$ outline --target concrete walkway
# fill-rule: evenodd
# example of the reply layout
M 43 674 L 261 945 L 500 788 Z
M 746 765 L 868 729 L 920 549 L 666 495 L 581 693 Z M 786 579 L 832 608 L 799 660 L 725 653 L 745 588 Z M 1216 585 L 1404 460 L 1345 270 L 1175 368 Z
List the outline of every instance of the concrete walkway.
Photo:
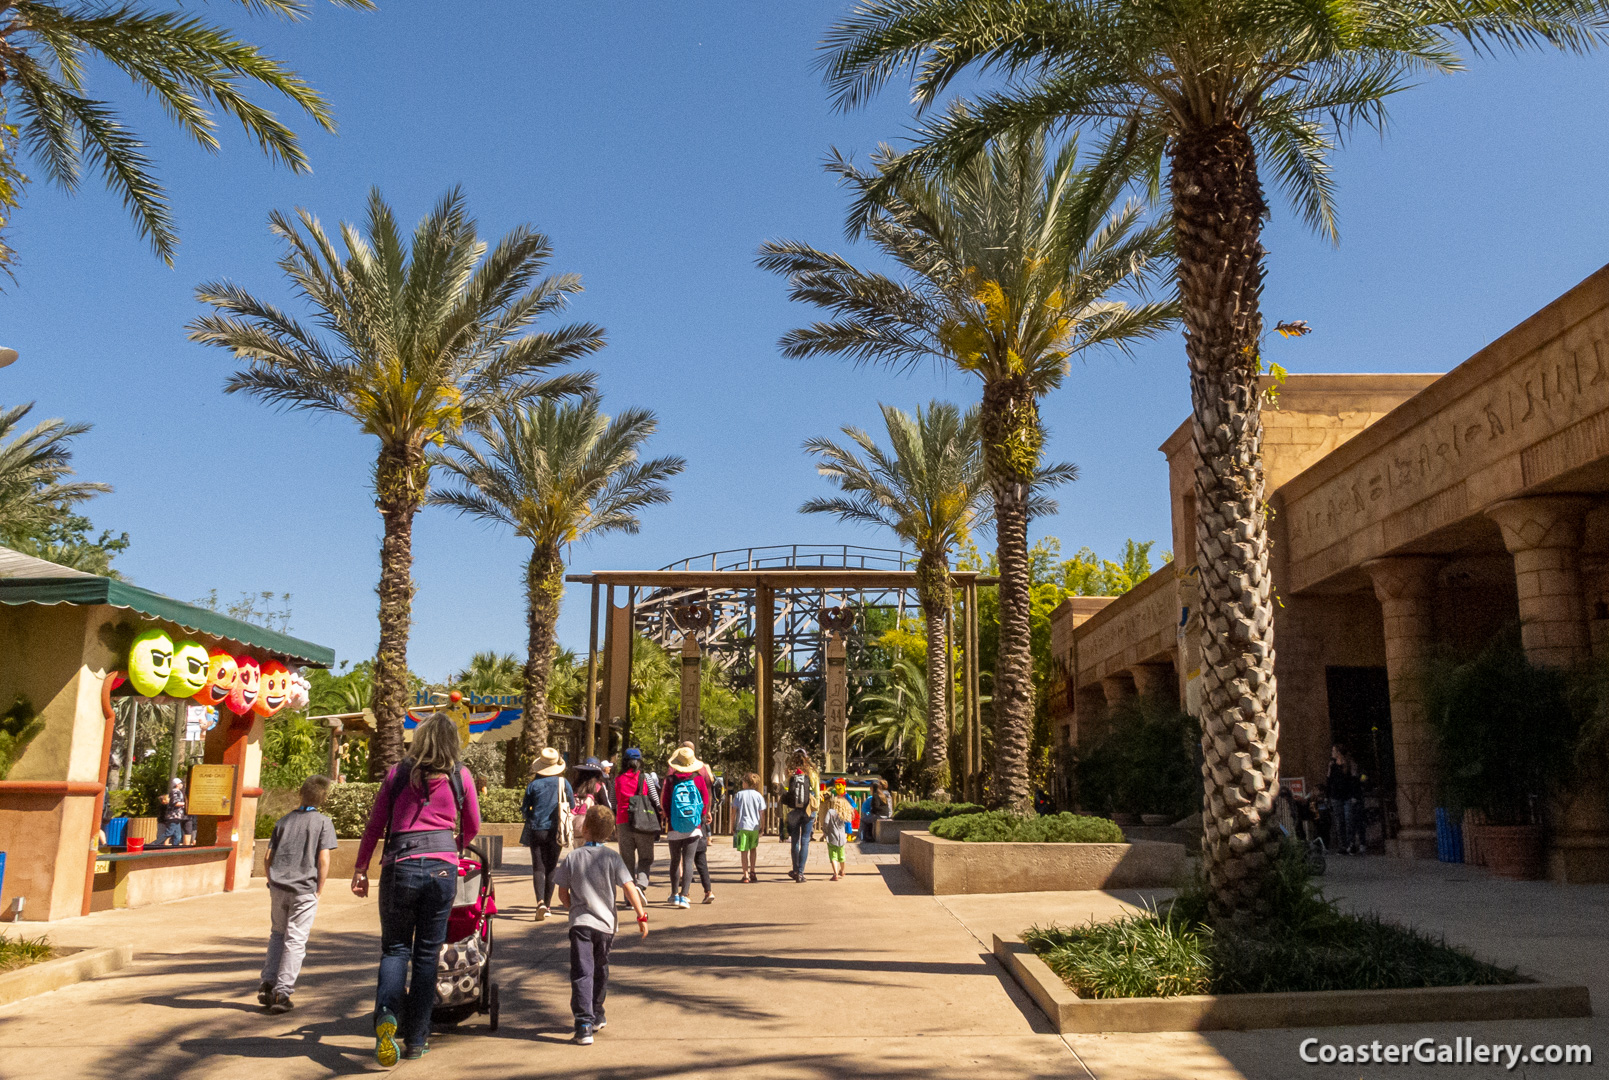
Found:
M 498 876 L 497 971 L 503 1001 L 501 1030 L 489 1034 L 481 1017 L 434 1038 L 426 1060 L 398 1066 L 402 1073 L 456 1078 L 505 1076 L 891 1078 L 1251 1078 L 1384 1076 L 1398 1069 L 1303 1066 L 1295 1054 L 1304 1031 L 1059 1037 L 994 961 L 985 946 L 992 931 L 1109 916 L 1145 899 L 1137 894 L 1073 893 L 935 899 L 917 893 L 890 849 L 852 849 L 848 879 L 826 881 L 823 845 L 812 845 L 812 878 L 802 885 L 786 880 L 786 848 L 764 844 L 761 883 L 741 886 L 729 841 L 712 848 L 717 902 L 682 912 L 666 908 L 662 861 L 656 868 L 649 939 L 621 935 L 613 960 L 608 1028 L 591 1048 L 571 1046 L 564 920 L 536 924 L 523 851 Z M 0 1079 L 220 1077 L 273 1080 L 375 1071 L 369 1028 L 378 932 L 375 902 L 355 899 L 339 881 L 327 890 L 292 1013 L 264 1016 L 255 1003 L 256 974 L 267 929 L 267 897 L 256 882 L 243 892 L 51 924 L 50 937 L 62 946 L 133 942 L 137 961 L 125 972 L 0 1009 Z M 1329 883 L 1352 902 L 1435 928 L 1493 958 L 1588 982 L 1601 1009 L 1609 999 L 1609 946 L 1603 933 L 1609 889 L 1498 882 L 1478 871 L 1338 858 Z M 1471 1034 L 1490 1041 L 1586 1042 L 1609 1054 L 1609 1029 L 1596 1020 L 1447 1026 L 1447 1030 L 1325 1029 L 1314 1033 L 1337 1042 Z M 1439 1076 L 1442 1070 L 1413 1065 L 1413 1075 Z

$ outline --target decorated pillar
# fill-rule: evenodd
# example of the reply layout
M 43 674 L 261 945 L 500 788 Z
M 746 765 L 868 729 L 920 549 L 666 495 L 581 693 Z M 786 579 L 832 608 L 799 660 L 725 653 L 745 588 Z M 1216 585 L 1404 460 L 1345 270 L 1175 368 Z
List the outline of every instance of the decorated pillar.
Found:
M 686 633 L 682 638 L 680 693 L 680 707 L 678 719 L 678 741 L 697 743 L 701 732 L 700 699 L 701 685 L 701 650 L 694 634 Z
M 1366 561 L 1362 568 L 1369 573 L 1383 612 L 1399 831 L 1396 840 L 1396 854 L 1408 858 L 1436 858 L 1435 810 L 1436 787 L 1434 739 L 1429 725 L 1420 673 L 1435 642 L 1433 608 L 1441 559 L 1421 556 L 1398 556 Z
M 843 634 L 830 631 L 826 636 L 825 653 L 826 668 L 824 694 L 824 745 L 823 750 L 824 768 L 827 773 L 847 773 L 847 651 Z
M 1503 540 L 1514 561 L 1523 646 L 1528 658 L 1535 664 L 1560 667 L 1585 659 L 1590 649 L 1587 616 L 1581 590 L 1580 553 L 1583 520 L 1591 501 L 1581 496 L 1541 496 L 1504 501 L 1487 509 L 1485 513 L 1499 525 Z

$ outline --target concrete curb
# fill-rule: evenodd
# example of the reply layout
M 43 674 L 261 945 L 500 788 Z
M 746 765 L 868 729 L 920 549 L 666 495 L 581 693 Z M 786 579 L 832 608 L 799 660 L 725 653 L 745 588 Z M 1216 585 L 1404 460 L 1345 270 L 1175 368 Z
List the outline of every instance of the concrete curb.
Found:
M 1337 991 L 1282 994 L 1201 995 L 1168 998 L 1080 999 L 1021 939 L 994 934 L 992 951 L 1061 1033 L 1233 1030 L 1528 1019 L 1592 1016 L 1588 987 L 1544 983 L 1389 990 Z
M 123 968 L 131 962 L 133 954 L 132 944 L 87 949 L 0 975 L 0 1006 L 52 991 Z
M 967 842 L 944 839 L 927 832 L 906 831 L 900 834 L 900 863 L 926 892 L 938 895 L 1156 888 L 1174 887 L 1186 878 L 1188 853 L 1184 845 L 1146 841 L 1127 843 Z

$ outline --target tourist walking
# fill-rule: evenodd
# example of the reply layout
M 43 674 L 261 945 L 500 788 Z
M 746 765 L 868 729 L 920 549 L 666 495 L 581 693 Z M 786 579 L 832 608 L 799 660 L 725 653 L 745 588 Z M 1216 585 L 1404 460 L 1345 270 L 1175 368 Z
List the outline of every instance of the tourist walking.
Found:
M 522 801 L 523 828 L 520 842 L 531 851 L 533 892 L 537 906 L 536 921 L 542 922 L 549 916 L 554 888 L 553 875 L 567 839 L 574 793 L 563 775 L 567 767 L 556 748 L 545 747 L 534 764 L 534 776 L 526 788 Z
M 300 787 L 298 809 L 280 818 L 273 827 L 265 861 L 271 916 L 271 930 L 260 976 L 258 1000 L 270 1013 L 281 1014 L 293 1008 L 292 995 L 304 958 L 309 935 L 330 866 L 330 852 L 338 847 L 333 821 L 320 811 L 332 782 L 322 775 L 307 778 Z
M 707 855 L 713 823 L 713 813 L 717 795 L 716 780 L 708 763 L 700 762 L 701 768 L 695 773 L 695 780 L 703 800 L 704 814 L 701 833 L 694 854 L 694 862 L 704 893 L 703 904 L 712 903 L 714 899 Z M 684 741 L 679 748 L 684 749 L 696 760 L 696 749 L 692 741 Z
M 659 785 L 656 775 L 643 769 L 641 749 L 633 747 L 625 750 L 622 770 L 614 785 L 617 838 L 619 852 L 639 891 L 646 895 L 649 885 L 650 870 L 655 857 L 655 843 L 660 832 L 661 805 Z
M 620 855 L 605 845 L 616 823 L 612 812 L 605 806 L 592 807 L 582 824 L 584 847 L 568 856 L 555 873 L 561 901 L 568 910 L 572 992 L 571 1005 L 575 1023 L 574 1042 L 591 1046 L 596 1031 L 606 1026 L 605 1005 L 609 969 L 608 960 L 616 930 L 616 889 L 622 889 L 637 918 L 641 938 L 648 935 L 648 920 L 643 898 Z
M 854 810 L 846 796 L 843 782 L 841 778 L 828 798 L 823 801 L 820 823 L 824 841 L 828 847 L 828 858 L 832 881 L 838 881 L 844 876 L 845 864 L 845 850 L 849 832 L 852 826 Z
M 876 822 L 880 820 L 891 820 L 893 815 L 893 804 L 887 783 L 879 778 L 874 784 L 871 792 L 861 804 L 861 843 L 876 842 Z
M 802 884 L 816 814 L 820 805 L 819 790 L 819 775 L 806 750 L 799 747 L 792 755 L 782 795 L 783 806 L 787 807 L 786 825 L 791 837 L 792 868 L 789 877 Z
M 696 869 L 700 840 L 705 837 L 705 798 L 701 791 L 698 774 L 702 766 L 691 749 L 684 746 L 677 749 L 670 759 L 662 798 L 665 809 L 666 837 L 669 845 L 671 886 L 670 905 L 681 908 L 690 908 L 689 890 Z M 708 904 L 713 900 L 706 869 L 702 883 L 705 894 L 703 902 Z
M 733 816 L 734 848 L 739 852 L 742 871 L 741 883 L 752 883 L 757 881 L 757 847 L 766 799 L 759 789 L 760 779 L 758 772 L 750 772 L 744 777 L 741 788 L 733 797 Z
M 458 852 L 478 834 L 481 822 L 473 777 L 461 764 L 458 727 L 445 715 L 437 714 L 417 725 L 408 755 L 389 771 L 379 790 L 359 848 L 351 888 L 358 897 L 368 896 L 367 866 L 382 835 L 385 840 L 379 889 L 381 951 L 374 1021 L 377 1061 L 388 1068 L 402 1056 L 413 1060 L 427 1053 L 431 1012 L 436 996 L 437 965 L 457 887 Z
M 588 773 L 583 769 L 578 771 L 578 779 L 571 808 L 571 819 L 574 825 L 570 831 L 572 849 L 578 849 L 586 844 L 579 826 L 594 805 L 607 805 L 605 798 L 606 788 L 601 779 L 594 773 Z

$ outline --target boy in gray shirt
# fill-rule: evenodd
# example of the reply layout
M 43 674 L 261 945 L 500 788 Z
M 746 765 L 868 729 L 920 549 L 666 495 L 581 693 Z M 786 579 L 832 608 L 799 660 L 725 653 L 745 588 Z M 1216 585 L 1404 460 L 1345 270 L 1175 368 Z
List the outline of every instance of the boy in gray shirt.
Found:
M 291 995 L 303 961 L 320 894 L 328 874 L 331 851 L 338 847 L 332 820 L 320 811 L 332 782 L 322 775 L 306 779 L 300 790 L 300 808 L 282 817 L 274 827 L 265 860 L 271 903 L 271 930 L 257 999 L 270 1013 L 281 1014 L 293 1008 Z
M 621 887 L 636 914 L 641 938 L 648 935 L 647 917 L 641 894 L 619 854 L 605 843 L 615 832 L 615 814 L 608 806 L 596 805 L 589 810 L 581 826 L 585 846 L 570 853 L 555 870 L 553 880 L 563 904 L 568 908 L 573 1012 L 575 1019 L 575 1043 L 591 1046 L 595 1030 L 605 1027 L 604 1002 L 607 988 L 608 959 L 616 929 L 616 889 Z

